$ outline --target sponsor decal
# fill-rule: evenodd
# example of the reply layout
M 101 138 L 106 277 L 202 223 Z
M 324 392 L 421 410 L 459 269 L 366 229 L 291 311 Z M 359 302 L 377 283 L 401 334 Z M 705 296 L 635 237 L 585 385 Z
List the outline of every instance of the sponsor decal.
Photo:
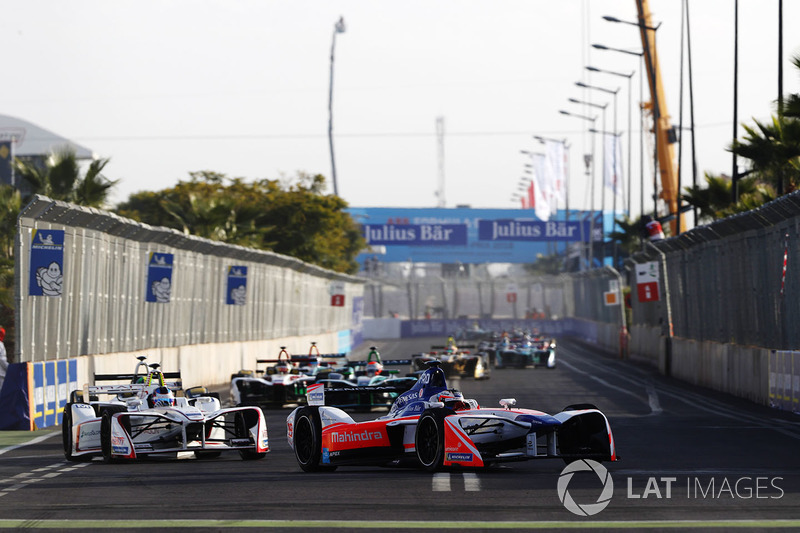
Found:
M 250 439 L 244 438 L 232 438 L 234 439 L 230 439 L 230 446 L 249 446 L 251 443 Z
M 474 459 L 474 455 L 471 453 L 446 453 L 446 461 L 457 462 L 472 462 Z
M 325 399 L 324 388 L 324 384 L 312 384 L 307 387 L 307 397 L 308 405 L 313 406 L 320 405 L 324 405 Z
M 134 447 L 137 450 L 152 450 L 153 448 L 151 444 L 149 443 L 138 443 L 140 444 L 135 444 Z
M 112 446 L 112 451 L 114 454 L 125 455 L 130 455 L 130 451 L 129 447 L 125 446 Z
M 329 464 L 330 462 L 330 453 L 328 448 L 323 448 L 322 451 L 322 456 L 321 460 L 323 464 Z
M 374 431 L 364 430 L 364 431 L 357 433 L 332 432 L 330 435 L 331 441 L 335 443 L 350 442 L 368 442 L 376 440 L 380 440 L 383 438 L 383 434 L 379 431 Z
M 100 434 L 100 429 L 90 429 L 92 430 L 81 428 L 79 436 L 79 439 L 95 438 L 99 438 Z
M 126 442 L 125 441 L 124 437 L 118 436 L 112 436 L 111 439 L 112 446 L 122 445 Z

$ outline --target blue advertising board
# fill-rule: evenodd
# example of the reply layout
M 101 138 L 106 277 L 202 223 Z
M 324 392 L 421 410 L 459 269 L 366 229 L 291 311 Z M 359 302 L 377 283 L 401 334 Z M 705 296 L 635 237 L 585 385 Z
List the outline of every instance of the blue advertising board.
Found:
M 146 301 L 157 303 L 169 303 L 171 296 L 172 277 L 173 265 L 173 254 L 151 252 L 149 256 L 146 289 Z
M 247 266 L 230 266 L 228 269 L 227 280 L 226 305 L 240 305 L 242 306 L 246 304 Z
M 56 297 L 61 296 L 63 289 L 63 281 L 64 267 L 63 260 L 64 238 L 65 232 L 61 230 L 34 229 L 32 233 L 30 257 L 29 296 L 47 296 Z
M 418 262 L 480 264 L 485 263 L 533 263 L 538 254 L 548 255 L 569 246 L 576 246 L 589 241 L 590 225 L 590 213 L 572 210 L 568 215 L 563 209 L 548 221 L 539 221 L 532 210 L 514 209 L 429 208 L 352 207 L 347 209 L 355 221 L 362 226 L 362 231 L 373 251 L 358 258 L 362 261 L 371 258 L 384 262 Z M 606 213 L 607 229 L 611 226 L 612 213 Z

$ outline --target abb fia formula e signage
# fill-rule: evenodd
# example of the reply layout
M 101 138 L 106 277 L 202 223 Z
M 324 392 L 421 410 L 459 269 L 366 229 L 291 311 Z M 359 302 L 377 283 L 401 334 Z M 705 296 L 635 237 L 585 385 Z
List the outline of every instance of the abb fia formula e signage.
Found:
M 331 306 L 336 307 L 344 307 L 345 303 L 345 286 L 344 282 L 340 281 L 331 282 L 329 289 L 331 296 Z
M 644 302 L 659 301 L 659 279 L 658 262 L 653 261 L 636 265 L 636 271 L 637 291 L 639 302 Z

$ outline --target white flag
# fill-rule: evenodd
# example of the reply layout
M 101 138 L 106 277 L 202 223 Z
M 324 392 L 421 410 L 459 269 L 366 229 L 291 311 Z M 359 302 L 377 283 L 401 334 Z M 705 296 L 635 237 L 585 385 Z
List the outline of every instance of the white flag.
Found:
M 604 134 L 604 148 L 605 152 L 604 179 L 605 186 L 611 189 L 612 193 L 616 195 L 621 194 L 622 176 L 622 165 L 621 144 L 619 141 L 619 137 L 612 134 Z
M 551 204 L 548 191 L 549 185 L 548 183 L 546 157 L 544 154 L 534 154 L 533 159 L 534 209 L 537 218 L 542 221 L 548 221 L 551 215 Z
M 557 202 L 564 202 L 566 191 L 566 152 L 564 143 L 550 140 L 546 140 L 545 143 L 548 166 L 551 173 L 552 187 L 554 192 L 553 199 L 553 210 L 557 209 Z

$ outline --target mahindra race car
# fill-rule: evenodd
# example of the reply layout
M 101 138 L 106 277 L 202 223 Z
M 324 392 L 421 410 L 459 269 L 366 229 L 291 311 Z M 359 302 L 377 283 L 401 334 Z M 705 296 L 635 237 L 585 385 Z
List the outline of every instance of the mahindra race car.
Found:
M 550 458 L 561 458 L 566 462 L 586 458 L 601 461 L 617 461 L 614 438 L 608 421 L 602 412 L 590 404 L 573 405 L 552 416 L 536 410 L 515 408 L 515 399 L 500 399 L 501 408 L 480 408 L 476 400 L 465 399 L 458 390 L 448 389 L 444 372 L 437 361 L 432 361 L 412 388 L 398 397 L 387 415 L 370 421 L 356 422 L 341 409 L 324 405 L 325 392 L 321 384 L 309 387 L 308 405 L 294 410 L 287 418 L 287 438 L 302 471 L 330 470 L 345 465 L 416 466 L 432 472 L 447 466 L 480 467 L 500 462 Z
M 130 380 L 121 384 L 86 386 L 81 390 L 74 391 L 64 410 L 62 422 L 62 442 L 66 459 L 72 461 L 90 460 L 100 454 L 106 462 L 155 456 L 175 455 L 179 452 L 193 452 L 197 458 L 217 457 L 224 451 L 238 451 L 244 460 L 262 459 L 269 450 L 266 421 L 261 410 L 255 407 L 221 408 L 218 395 L 203 393 L 203 387 L 193 387 L 191 397 L 174 395 L 182 388 L 180 382 L 167 382 L 157 363 L 147 366 L 142 355 L 133 374 L 95 375 L 95 382 Z M 180 376 L 173 373 L 165 376 Z M 109 399 L 99 400 L 109 395 Z
M 446 345 L 437 345 L 431 346 L 431 351 L 412 355 L 412 372 L 420 372 L 424 370 L 428 362 L 435 360 L 439 361 L 446 376 L 468 377 L 476 379 L 489 379 L 490 371 L 487 354 L 483 352 L 471 353 L 469 349 L 475 349 L 476 345 L 456 346 L 454 339 L 451 335 Z
M 230 398 L 233 405 L 242 406 L 248 405 L 255 406 L 272 406 L 279 407 L 288 403 L 304 403 L 307 385 L 316 381 L 315 377 L 301 372 L 300 363 L 308 363 L 311 357 L 299 356 L 291 356 L 283 345 L 276 359 L 260 359 L 256 361 L 257 366 L 255 373 L 251 370 L 243 370 L 231 376 Z M 268 365 L 259 376 L 258 364 L 268 364 Z
M 526 333 L 513 339 L 511 343 L 496 351 L 495 363 L 497 368 L 521 368 L 541 366 L 551 369 L 556 368 L 556 340 L 535 332 L 531 335 Z

